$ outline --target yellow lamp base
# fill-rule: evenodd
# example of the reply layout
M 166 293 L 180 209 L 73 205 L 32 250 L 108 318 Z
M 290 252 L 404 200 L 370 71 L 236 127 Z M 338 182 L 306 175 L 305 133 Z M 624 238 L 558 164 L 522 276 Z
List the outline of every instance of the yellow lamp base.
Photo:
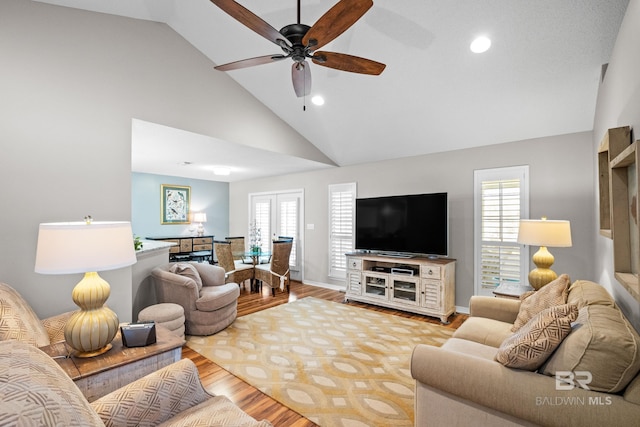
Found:
M 546 268 L 536 268 L 531 270 L 528 276 L 529 284 L 536 290 L 538 290 L 544 286 L 557 278 L 557 274 L 553 270 Z
M 79 358 L 89 358 L 97 356 L 105 353 L 111 349 L 112 348 L 112 344 L 110 343 L 108 344 L 102 348 L 94 351 L 77 351 L 77 350 L 72 353 L 72 356 Z
M 556 279 L 557 275 L 554 271 L 549 268 L 554 262 L 554 257 L 545 246 L 541 246 L 532 258 L 533 261 L 537 268 L 531 270 L 528 276 L 530 285 L 536 290 L 538 290 L 545 285 Z
M 64 333 L 67 344 L 75 350 L 74 356 L 83 358 L 92 357 L 105 353 L 112 348 L 111 342 L 117 333 L 119 322 L 116 314 L 104 305 L 110 294 L 110 285 L 95 272 L 87 272 L 83 278 L 73 290 L 72 295 L 73 301 L 81 308 L 71 316 L 65 326 Z

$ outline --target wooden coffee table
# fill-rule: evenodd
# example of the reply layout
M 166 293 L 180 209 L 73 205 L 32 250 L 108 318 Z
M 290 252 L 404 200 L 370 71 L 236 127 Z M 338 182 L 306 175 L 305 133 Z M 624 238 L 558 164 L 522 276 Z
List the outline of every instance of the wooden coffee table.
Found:
M 115 390 L 140 378 L 181 359 L 182 347 L 186 341 L 170 332 L 167 328 L 156 325 L 156 343 L 145 347 L 134 347 L 130 348 L 123 346 L 119 330 L 112 343 L 112 349 L 101 355 L 91 358 L 77 358 L 73 356 L 67 357 L 71 352 L 71 348 L 64 342 L 56 343 L 41 348 L 44 352 L 53 357 L 80 389 L 89 402 L 93 401 Z

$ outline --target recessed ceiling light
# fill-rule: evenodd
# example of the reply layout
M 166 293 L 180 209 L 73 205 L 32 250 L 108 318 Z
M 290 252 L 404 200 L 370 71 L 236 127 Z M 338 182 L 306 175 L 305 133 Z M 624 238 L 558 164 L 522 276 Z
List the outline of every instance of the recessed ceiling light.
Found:
M 215 166 L 217 167 L 213 167 L 213 171 L 214 175 L 222 176 L 226 176 L 230 175 L 231 171 L 232 170 L 228 167 L 224 166 Z
M 322 96 L 318 95 L 312 97 L 312 103 L 319 106 L 323 105 L 325 102 L 324 98 Z
M 491 40 L 487 37 L 483 36 L 479 36 L 481 37 L 478 37 L 474 40 L 473 41 L 470 46 L 471 51 L 475 53 L 481 53 L 485 52 L 489 49 L 491 45 Z

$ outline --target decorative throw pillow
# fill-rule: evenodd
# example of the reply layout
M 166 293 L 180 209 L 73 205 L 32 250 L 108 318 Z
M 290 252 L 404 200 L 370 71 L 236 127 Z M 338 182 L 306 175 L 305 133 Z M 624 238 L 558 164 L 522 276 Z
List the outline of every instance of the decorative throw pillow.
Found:
M 505 340 L 499 348 L 495 359 L 502 364 L 509 367 L 534 371 L 541 366 L 571 331 L 571 322 L 575 320 L 578 314 L 578 308 L 572 304 L 565 304 L 551 307 L 539 313 L 529 321 L 513 335 Z
M 186 277 L 191 278 L 196 284 L 199 292 L 202 288 L 203 284 L 200 276 L 198 272 L 195 267 L 191 264 L 187 263 L 176 263 L 170 267 L 170 272 Z
M 568 290 L 571 283 L 568 274 L 561 274 L 558 278 L 536 291 L 529 292 L 522 295 L 520 309 L 516 320 L 510 331 L 516 332 L 532 318 L 543 310 L 553 306 L 567 304 Z

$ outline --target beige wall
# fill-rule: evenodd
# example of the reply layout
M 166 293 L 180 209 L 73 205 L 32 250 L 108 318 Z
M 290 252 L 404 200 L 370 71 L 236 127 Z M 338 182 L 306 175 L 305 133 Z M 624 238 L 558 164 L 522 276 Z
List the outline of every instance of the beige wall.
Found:
M 215 72 L 211 62 L 166 25 L 54 6 L 26 0 L 1 0 L 0 5 L 0 144 L 0 182 L 4 183 L 0 202 L 0 280 L 17 287 L 41 317 L 76 308 L 71 300 L 71 290 L 80 276 L 45 276 L 33 273 L 38 224 L 42 222 L 80 220 L 89 213 L 97 220 L 131 220 L 131 119 L 136 118 L 250 145 L 255 144 L 268 149 L 283 150 L 317 161 L 328 160 L 296 132 L 223 73 Z M 130 318 L 132 305 L 130 268 L 102 274 L 112 284 L 112 294 L 108 304 L 125 320 Z
M 408 158 L 271 178 L 234 183 L 230 184 L 230 234 L 244 234 L 248 223 L 247 202 L 249 193 L 303 188 L 305 193 L 305 224 L 314 224 L 314 230 L 304 230 L 304 281 L 337 284 L 328 278 L 328 262 L 327 185 L 357 181 L 358 197 L 448 191 L 450 207 L 450 256 L 459 260 L 456 267 L 456 306 L 466 307 L 473 292 L 474 245 L 473 236 L 473 170 L 518 165 L 530 164 L 530 216 L 535 219 L 545 215 L 552 219 L 566 219 L 572 222 L 573 248 L 555 248 L 551 251 L 556 257 L 555 271 L 569 274 L 574 279 L 592 279 L 594 275 L 592 264 L 594 238 L 594 175 L 591 145 L 592 137 L 591 132 L 579 133 Z
M 628 6 L 627 12 L 621 26 L 619 33 L 604 80 L 599 90 L 595 117 L 592 147 L 595 169 L 595 155 L 599 144 L 607 129 L 622 126 L 633 126 L 635 133 L 635 138 L 638 139 L 640 124 L 640 54 L 640 0 L 631 0 Z M 613 249 L 611 239 L 600 236 L 596 231 L 596 279 L 608 288 L 625 313 L 633 322 L 636 329 L 640 330 L 640 305 L 617 281 L 614 276 L 613 261 Z M 598 205 L 595 205 L 595 216 L 598 211 Z M 594 182 L 593 187 L 597 188 L 598 182 Z

